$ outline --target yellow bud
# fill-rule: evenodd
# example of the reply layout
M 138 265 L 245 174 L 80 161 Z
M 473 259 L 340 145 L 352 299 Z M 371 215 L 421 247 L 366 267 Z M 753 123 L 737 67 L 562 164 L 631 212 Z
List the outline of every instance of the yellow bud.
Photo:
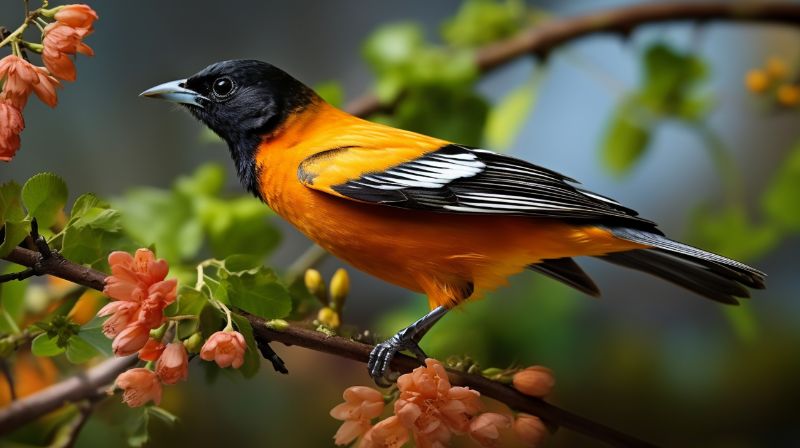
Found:
M 204 341 L 202 336 L 200 332 L 196 332 L 188 338 L 183 341 L 184 346 L 189 353 L 199 353 L 203 345 Z
M 766 74 L 773 80 L 781 80 L 785 79 L 788 75 L 789 70 L 788 66 L 784 60 L 780 58 L 774 57 L 770 57 L 767 61 L 765 67 Z
M 334 274 L 331 280 L 331 304 L 334 309 L 338 311 L 342 310 L 347 296 L 349 292 L 349 276 L 346 270 L 340 267 Z
M 325 283 L 320 272 L 315 269 L 309 269 L 305 271 L 304 282 L 309 292 L 320 300 L 323 304 L 327 304 Z
M 334 329 L 338 328 L 340 325 L 340 321 L 339 314 L 330 307 L 324 307 L 319 310 L 317 318 L 318 321 L 328 327 Z
M 754 69 L 747 72 L 745 79 L 745 84 L 748 89 L 753 92 L 758 93 L 763 92 L 768 89 L 770 84 L 770 80 L 768 76 L 765 72 L 761 70 Z
M 800 86 L 796 85 L 787 84 L 779 86 L 776 95 L 779 103 L 785 106 L 797 106 L 800 102 Z
M 265 325 L 269 328 L 278 331 L 283 331 L 289 328 L 289 324 L 286 320 L 280 319 L 273 319 L 266 322 Z

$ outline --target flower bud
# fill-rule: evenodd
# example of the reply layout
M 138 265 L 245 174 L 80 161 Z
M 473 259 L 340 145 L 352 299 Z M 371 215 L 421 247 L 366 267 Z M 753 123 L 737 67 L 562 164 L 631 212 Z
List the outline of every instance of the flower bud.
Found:
M 778 87 L 777 93 L 776 93 L 778 102 L 785 106 L 797 106 L 800 102 L 800 86 L 790 84 L 786 84 Z
M 347 296 L 349 292 L 349 276 L 346 270 L 341 268 L 336 271 L 331 279 L 330 289 L 331 301 L 331 307 L 338 312 L 342 310 Z
M 753 69 L 747 72 L 745 79 L 745 84 L 748 90 L 757 93 L 761 93 L 767 90 L 770 84 L 770 80 L 766 73 L 762 70 Z
M 513 375 L 513 387 L 524 394 L 536 397 L 544 397 L 550 393 L 555 384 L 555 380 L 551 369 L 541 366 L 531 366 Z
M 304 280 L 306 287 L 310 293 L 319 299 L 323 304 L 327 304 L 326 289 L 324 281 L 320 272 L 315 269 L 308 269 L 305 273 Z
M 328 327 L 333 329 L 337 329 L 340 325 L 340 318 L 338 313 L 329 307 L 324 307 L 319 310 L 317 318 L 318 321 Z
M 527 447 L 537 447 L 543 442 L 549 433 L 544 423 L 537 417 L 527 414 L 519 413 L 513 424 L 513 429 L 520 441 Z
M 770 57 L 766 62 L 765 67 L 765 71 L 768 76 L 772 79 L 777 80 L 783 80 L 788 76 L 789 72 L 789 68 L 785 60 L 777 57 Z
M 280 319 L 273 319 L 266 322 L 265 325 L 269 328 L 278 331 L 283 331 L 289 328 L 289 324 L 286 320 Z
M 188 352 L 194 354 L 199 353 L 203 345 L 204 340 L 200 332 L 196 332 L 188 338 L 183 341 L 183 343 Z

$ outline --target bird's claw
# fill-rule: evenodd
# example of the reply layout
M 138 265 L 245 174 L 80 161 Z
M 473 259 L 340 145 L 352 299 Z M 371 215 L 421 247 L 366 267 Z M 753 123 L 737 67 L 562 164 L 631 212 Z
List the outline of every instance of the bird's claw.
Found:
M 413 354 L 417 359 L 424 363 L 427 356 L 419 345 L 417 340 L 407 331 L 401 331 L 389 339 L 375 346 L 371 352 L 368 363 L 368 370 L 370 375 L 379 387 L 388 387 L 397 379 L 389 377 L 391 363 L 395 355 L 399 352 L 406 350 Z

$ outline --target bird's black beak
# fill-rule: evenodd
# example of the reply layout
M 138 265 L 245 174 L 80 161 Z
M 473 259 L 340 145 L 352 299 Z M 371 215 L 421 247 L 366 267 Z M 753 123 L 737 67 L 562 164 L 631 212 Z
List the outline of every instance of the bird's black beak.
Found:
M 192 90 L 185 87 L 186 79 L 164 83 L 144 91 L 139 95 L 146 97 L 166 100 L 172 102 L 197 106 L 203 108 L 205 102 L 209 101 L 207 98 Z

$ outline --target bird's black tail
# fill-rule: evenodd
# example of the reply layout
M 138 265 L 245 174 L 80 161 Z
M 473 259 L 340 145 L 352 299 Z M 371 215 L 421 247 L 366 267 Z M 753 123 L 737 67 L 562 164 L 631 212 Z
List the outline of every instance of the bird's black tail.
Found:
M 739 262 L 672 240 L 660 235 L 644 231 L 626 228 L 608 228 L 617 238 L 651 246 L 653 248 L 614 253 L 597 258 L 616 264 L 648 273 L 667 280 L 715 301 L 730 304 L 738 304 L 737 298 L 749 298 L 748 288 L 763 289 L 765 277 L 763 272 Z

